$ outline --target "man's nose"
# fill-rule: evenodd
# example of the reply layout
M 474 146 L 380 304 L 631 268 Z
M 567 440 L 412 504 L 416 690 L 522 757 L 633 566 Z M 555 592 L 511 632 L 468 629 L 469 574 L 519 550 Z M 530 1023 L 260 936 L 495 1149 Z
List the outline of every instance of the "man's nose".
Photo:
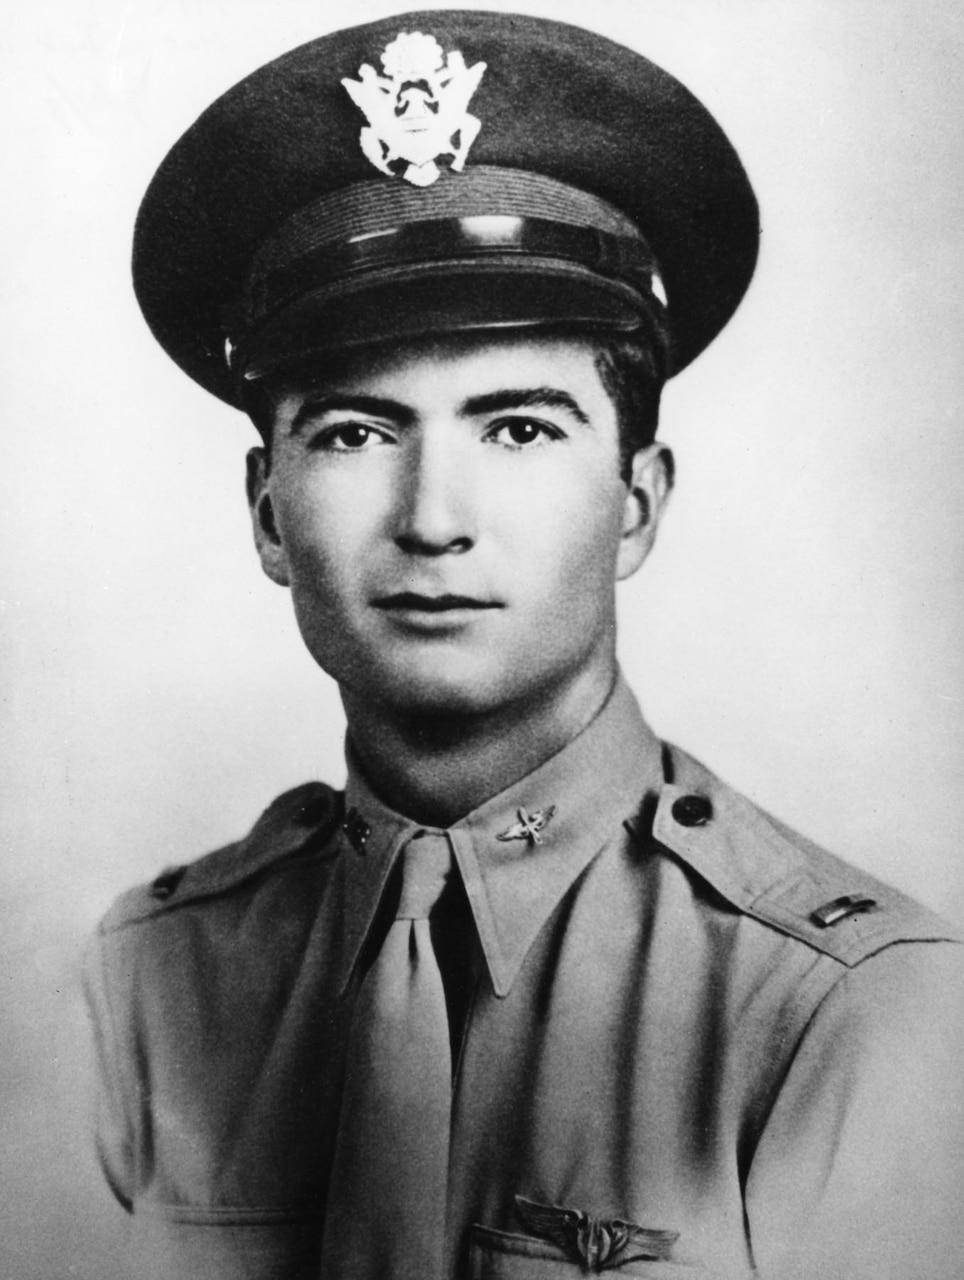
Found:
M 413 441 L 406 463 L 396 515 L 395 541 L 402 549 L 411 554 L 434 555 L 465 552 L 474 545 L 476 534 L 471 465 L 457 431 L 450 428 L 422 434 L 417 442 Z

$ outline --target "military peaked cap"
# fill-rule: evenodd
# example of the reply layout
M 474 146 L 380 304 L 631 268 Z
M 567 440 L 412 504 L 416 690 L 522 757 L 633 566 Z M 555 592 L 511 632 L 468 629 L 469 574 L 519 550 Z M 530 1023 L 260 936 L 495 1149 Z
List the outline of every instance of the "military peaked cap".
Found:
M 737 307 L 754 271 L 759 232 L 757 203 L 737 154 L 711 115 L 677 80 L 642 56 L 610 40 L 566 24 L 523 16 L 442 10 L 410 13 L 317 38 L 260 68 L 214 102 L 178 141 L 160 166 L 143 200 L 135 231 L 133 270 L 137 298 L 159 343 L 190 376 L 226 402 L 242 405 L 244 380 L 341 346 L 463 330 L 565 324 L 629 333 L 660 320 L 670 336 L 670 372 L 682 370 L 717 334 Z

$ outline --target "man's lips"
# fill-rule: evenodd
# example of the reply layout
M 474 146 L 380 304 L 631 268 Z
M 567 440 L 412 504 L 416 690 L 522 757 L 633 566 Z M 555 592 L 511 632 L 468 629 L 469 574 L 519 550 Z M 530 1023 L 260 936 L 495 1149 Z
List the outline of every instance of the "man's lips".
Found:
M 377 598 L 373 601 L 374 607 L 384 610 L 413 611 L 441 613 L 454 610 L 471 609 L 482 610 L 502 607 L 499 603 L 455 594 L 425 595 L 407 592 Z

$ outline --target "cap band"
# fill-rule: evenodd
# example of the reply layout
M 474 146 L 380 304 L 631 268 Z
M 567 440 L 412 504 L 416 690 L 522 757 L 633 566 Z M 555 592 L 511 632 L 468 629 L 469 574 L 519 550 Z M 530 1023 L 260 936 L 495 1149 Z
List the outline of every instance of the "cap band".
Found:
M 400 181 L 380 178 L 352 182 L 320 196 L 290 214 L 256 252 L 253 264 L 273 264 L 290 256 L 292 244 L 321 243 L 348 239 L 401 224 L 480 214 L 497 214 L 539 218 L 573 225 L 594 226 L 610 233 L 639 236 L 638 226 L 632 218 L 601 197 L 539 172 L 496 165 L 470 165 L 460 174 L 444 173 L 430 188 L 419 189 Z
M 356 183 L 322 198 L 293 214 L 255 254 L 241 307 L 226 321 L 232 348 L 289 305 L 351 277 L 369 276 L 417 266 L 430 271 L 433 264 L 497 262 L 518 267 L 570 262 L 606 278 L 619 280 L 639 293 L 641 305 L 651 305 L 657 266 L 653 253 L 630 218 L 598 197 L 538 173 L 477 165 L 456 178 L 444 178 L 427 191 L 380 180 Z M 661 284 L 655 285 L 657 299 L 661 297 Z

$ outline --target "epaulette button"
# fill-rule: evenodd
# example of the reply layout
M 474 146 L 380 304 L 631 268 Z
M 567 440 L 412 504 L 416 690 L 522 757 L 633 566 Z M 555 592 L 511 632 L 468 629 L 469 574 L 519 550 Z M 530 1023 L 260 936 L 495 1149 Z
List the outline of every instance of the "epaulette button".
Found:
M 355 850 L 361 855 L 366 854 L 366 845 L 371 833 L 371 827 L 354 807 L 348 812 L 342 825 L 342 829 Z
M 680 825 L 686 827 L 695 827 L 705 825 L 712 816 L 712 806 L 710 800 L 705 796 L 698 794 L 690 794 L 678 798 L 674 803 L 671 810 L 674 820 Z
M 330 812 L 330 802 L 328 794 L 324 793 L 304 800 L 293 815 L 293 821 L 300 826 L 308 828 L 317 826 L 323 822 Z
M 150 893 L 153 898 L 162 901 L 168 899 L 177 889 L 186 871 L 186 866 L 176 866 L 163 870 L 151 884 Z

